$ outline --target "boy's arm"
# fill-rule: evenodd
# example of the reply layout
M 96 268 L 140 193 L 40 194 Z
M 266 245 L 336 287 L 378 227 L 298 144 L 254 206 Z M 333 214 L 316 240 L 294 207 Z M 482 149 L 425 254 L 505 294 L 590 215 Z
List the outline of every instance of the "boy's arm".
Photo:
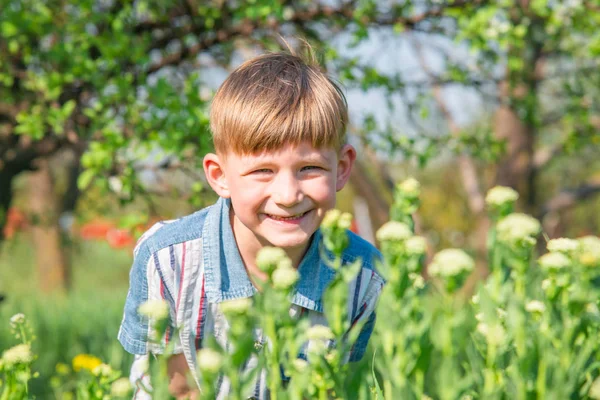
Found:
M 178 399 L 187 399 L 194 400 L 198 397 L 199 391 L 194 386 L 192 389 L 188 383 L 188 379 L 190 372 L 187 362 L 183 354 L 177 354 L 170 357 L 167 363 L 167 371 L 169 378 L 169 390 L 173 396 L 174 396 Z

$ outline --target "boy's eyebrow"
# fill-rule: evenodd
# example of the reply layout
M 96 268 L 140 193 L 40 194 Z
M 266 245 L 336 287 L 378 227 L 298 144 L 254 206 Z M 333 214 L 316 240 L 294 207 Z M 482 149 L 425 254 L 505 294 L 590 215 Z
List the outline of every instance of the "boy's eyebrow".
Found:
M 263 164 L 269 164 L 273 162 L 271 155 L 261 155 L 259 156 L 250 156 L 242 158 L 242 164 L 244 168 L 251 168 Z M 305 163 L 326 163 L 330 161 L 330 157 L 324 154 L 320 153 L 314 153 L 302 157 L 298 162 Z

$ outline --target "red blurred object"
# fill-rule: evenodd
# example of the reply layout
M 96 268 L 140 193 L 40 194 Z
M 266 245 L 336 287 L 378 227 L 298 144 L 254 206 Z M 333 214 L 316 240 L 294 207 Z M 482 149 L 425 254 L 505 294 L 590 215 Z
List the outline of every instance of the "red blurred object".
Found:
M 114 223 L 106 221 L 99 220 L 95 220 L 87 223 L 81 226 L 79 230 L 79 235 L 82 239 L 87 240 L 97 239 L 101 240 L 105 240 L 109 231 L 115 227 Z
M 11 239 L 17 232 L 22 230 L 27 227 L 28 221 L 25 213 L 14 207 L 8 209 L 6 223 L 3 229 L 3 234 L 6 239 Z
M 115 228 L 109 230 L 106 234 L 106 239 L 109 245 L 114 248 L 130 248 L 135 246 L 136 240 L 129 230 L 123 229 L 119 229 Z
M 355 219 L 352 219 L 350 229 L 353 233 L 359 234 L 358 224 L 357 223 Z

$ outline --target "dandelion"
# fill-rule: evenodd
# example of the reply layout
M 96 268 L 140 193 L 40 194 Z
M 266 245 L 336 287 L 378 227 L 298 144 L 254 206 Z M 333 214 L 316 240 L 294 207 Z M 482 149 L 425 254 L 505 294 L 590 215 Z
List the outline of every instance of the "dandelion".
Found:
M 219 304 L 219 308 L 221 312 L 227 315 L 240 315 L 245 313 L 249 310 L 252 305 L 252 298 L 239 298 L 241 299 L 236 299 L 223 302 Z
M 377 240 L 381 242 L 396 241 L 402 241 L 407 239 L 413 236 L 412 232 L 408 225 L 404 223 L 396 221 L 390 221 L 386 223 L 377 231 L 376 236 Z
M 113 369 L 108 365 L 103 363 L 93 368 L 92 373 L 96 376 L 108 377 L 109 376 L 113 373 Z
M 496 186 L 488 191 L 486 196 L 485 201 L 488 206 L 493 208 L 497 208 L 514 203 L 518 199 L 519 195 L 515 190 L 509 187 L 501 186 Z
M 463 273 L 472 271 L 475 265 L 475 264 L 472 258 L 467 253 L 460 249 L 446 249 L 435 254 L 431 263 L 427 271 L 433 276 L 445 278 L 457 276 Z
M 548 241 L 547 246 L 548 251 L 553 252 L 558 252 L 567 254 L 571 254 L 579 249 L 580 244 L 577 240 L 566 238 L 559 238 L 553 239 Z
M 32 363 L 33 359 L 33 355 L 30 346 L 27 344 L 21 344 L 13 347 L 3 352 L 2 359 L 3 364 L 9 366 L 11 365 Z
M 63 363 L 57 363 L 55 367 L 57 374 L 62 375 L 68 375 L 70 371 L 70 369 L 68 365 Z
M 309 340 L 329 340 L 334 338 L 334 334 L 329 327 L 322 325 L 314 325 L 309 328 L 306 333 Z
M 142 304 L 138 309 L 139 314 L 141 315 L 157 321 L 162 320 L 168 317 L 169 313 L 169 307 L 168 303 L 164 300 L 160 299 L 156 299 L 152 300 L 149 300 Z
M 538 259 L 538 264 L 543 268 L 550 271 L 555 271 L 566 268 L 571 264 L 571 262 L 568 257 L 561 253 L 554 252 L 550 252 L 545 254 Z
M 280 289 L 287 289 L 291 287 L 296 283 L 299 278 L 299 274 L 297 270 L 291 267 L 279 267 L 273 272 L 272 277 L 273 287 Z
M 421 186 L 419 182 L 415 179 L 411 177 L 405 180 L 398 185 L 398 189 L 408 196 L 416 198 L 420 196 Z
M 16 329 L 18 325 L 25 323 L 25 315 L 22 313 L 17 313 L 10 318 L 10 324 L 13 329 Z
M 276 268 L 281 261 L 287 258 L 287 256 L 284 250 L 280 248 L 265 246 L 258 252 L 256 260 L 257 265 L 260 270 L 266 272 L 270 272 Z
M 496 227 L 499 240 L 506 243 L 513 244 L 521 243 L 531 245 L 535 244 L 535 237 L 541 231 L 541 226 L 538 220 L 528 215 L 520 213 L 513 213 L 505 217 L 499 221 Z
M 419 236 L 414 236 L 407 239 L 405 243 L 406 252 L 410 255 L 421 255 L 425 253 L 427 247 L 426 238 Z
M 102 364 L 102 361 L 98 358 L 92 355 L 86 354 L 79 354 L 73 358 L 72 363 L 73 369 L 77 372 L 81 370 L 87 370 L 91 372 L 98 366 Z
M 223 362 L 223 356 L 218 352 L 209 348 L 205 348 L 198 351 L 197 356 L 197 361 L 198 369 L 203 372 L 211 374 L 216 374 L 219 370 Z
M 537 313 L 542 314 L 546 309 L 544 303 L 538 300 L 533 300 L 529 302 L 525 305 L 525 310 L 530 313 Z
M 112 383 L 111 388 L 111 395 L 114 397 L 127 397 L 131 393 L 132 389 L 131 384 L 127 378 L 120 378 Z

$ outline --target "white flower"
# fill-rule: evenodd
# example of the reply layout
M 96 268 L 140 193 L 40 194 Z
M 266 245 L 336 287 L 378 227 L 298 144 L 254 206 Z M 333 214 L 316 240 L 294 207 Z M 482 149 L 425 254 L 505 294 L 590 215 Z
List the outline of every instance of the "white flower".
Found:
M 257 254 L 256 263 L 259 269 L 263 271 L 269 271 L 273 269 L 283 260 L 287 258 L 287 256 L 284 250 L 280 248 L 266 246 L 261 248 Z
M 108 365 L 103 363 L 94 368 L 92 372 L 95 376 L 102 376 L 106 377 L 110 376 L 113 372 L 113 369 Z
M 284 7 L 282 17 L 283 15 L 283 19 L 287 21 L 293 18 L 295 14 L 295 12 L 293 8 L 291 7 Z
M 542 290 L 546 291 L 551 287 L 552 283 L 553 282 L 549 279 L 545 279 L 541 282 L 541 286 Z
M 143 316 L 150 318 L 154 320 L 162 320 L 168 317 L 169 313 L 169 307 L 168 303 L 164 300 L 160 299 L 156 299 L 152 300 L 149 300 L 138 307 L 138 313 Z
M 10 348 L 3 353 L 2 360 L 5 365 L 25 364 L 33 361 L 33 355 L 30 346 L 27 344 L 21 344 Z
M 376 236 L 377 240 L 381 242 L 392 241 L 400 241 L 405 240 L 413 236 L 412 232 L 408 225 L 404 223 L 396 221 L 390 221 L 386 223 L 377 231 Z
M 409 278 L 412 282 L 413 287 L 417 289 L 423 289 L 425 285 L 425 281 L 423 277 L 419 274 L 413 273 L 409 273 Z
M 327 211 L 322 221 L 321 225 L 325 228 L 332 228 L 336 225 L 342 213 L 340 210 L 336 209 L 332 209 L 328 211 Z
M 351 225 L 352 219 L 352 215 L 346 212 L 342 213 L 339 209 L 330 209 L 325 215 L 321 224 L 323 228 L 327 228 L 332 229 L 336 227 L 343 229 L 349 229 Z
M 528 302 L 525 307 L 526 311 L 532 313 L 540 313 L 540 314 L 544 312 L 546 308 L 543 302 L 542 302 L 538 300 L 533 300 L 529 302 Z
M 478 293 L 476 294 L 474 294 L 471 299 L 471 302 L 476 305 L 480 303 L 479 302 L 480 298 Z
M 414 236 L 407 239 L 405 243 L 406 252 L 410 255 L 421 255 L 425 253 L 427 246 L 426 239 L 420 236 Z
M 209 373 L 214 374 L 218 372 L 223 362 L 223 356 L 218 352 L 212 349 L 208 348 L 203 348 L 197 352 L 197 364 L 200 371 Z
M 588 395 L 591 399 L 598 400 L 600 400 L 600 377 L 599 377 L 594 380 L 589 390 Z
M 298 358 L 294 360 L 293 359 L 292 364 L 297 371 L 301 372 L 305 370 L 309 365 L 307 361 L 303 359 Z
M 561 253 L 554 252 L 550 252 L 543 255 L 538 259 L 538 262 L 541 267 L 547 270 L 555 271 L 560 269 L 567 268 L 571 263 L 568 257 Z
M 341 216 L 338 222 L 338 226 L 343 229 L 350 229 L 352 222 L 353 217 L 350 213 L 344 212 Z
M 227 315 L 238 315 L 243 314 L 249 310 L 252 305 L 252 298 L 241 298 L 237 299 L 225 301 L 219 304 L 219 308 L 221 312 Z
M 460 249 L 446 249 L 435 254 L 431 263 L 428 268 L 428 271 L 430 275 L 438 277 L 453 277 L 465 272 L 469 272 L 473 269 L 475 265 L 474 261 L 467 253 Z
M 476 327 L 477 331 L 486 337 L 488 344 L 493 345 L 499 345 L 503 343 L 506 337 L 506 333 L 504 329 L 501 325 L 497 323 L 490 326 L 486 324 L 481 322 Z
M 419 197 L 420 193 L 421 187 L 420 183 L 415 179 L 413 178 L 408 178 L 402 182 L 398 185 L 399 189 L 404 193 L 412 197 Z
M 500 220 L 496 227 L 499 241 L 513 244 L 522 241 L 527 242 L 530 244 L 535 244 L 535 237 L 540 232 L 541 226 L 538 220 L 528 215 L 520 213 L 513 213 Z
M 596 314 L 594 315 L 600 314 L 600 311 L 598 307 L 595 303 L 588 303 L 587 305 L 586 303 L 585 311 L 590 314 Z
M 497 315 L 500 320 L 504 320 L 506 318 L 507 314 L 506 310 L 505 310 L 501 308 L 497 308 L 496 311 Z
M 580 245 L 578 241 L 573 239 L 565 238 L 559 238 L 553 239 L 548 241 L 547 246 L 548 251 L 553 252 L 558 252 L 570 254 L 578 250 Z
M 280 289 L 288 289 L 296 283 L 299 278 L 299 274 L 297 270 L 291 267 L 279 267 L 273 272 L 272 277 L 273 287 Z
M 132 391 L 132 387 L 128 379 L 129 378 L 120 378 L 112 383 L 111 388 L 111 395 L 114 397 L 127 397 L 130 393 Z
M 108 180 L 108 184 L 111 191 L 117 194 L 121 193 L 123 188 L 123 184 L 120 178 L 116 176 L 110 176 Z
M 329 340 L 334 338 L 334 334 L 329 327 L 322 325 L 314 325 L 309 328 L 306 333 L 309 340 Z
M 24 323 L 25 321 L 25 315 L 22 313 L 17 313 L 10 318 L 10 324 L 12 328 L 16 328 L 19 325 Z
M 589 235 L 584 237 L 577 239 L 581 247 L 580 247 L 582 251 L 580 257 L 580 262 L 585 266 L 592 266 L 600 264 L 600 237 Z
M 501 186 L 496 186 L 488 191 L 485 200 L 486 204 L 490 207 L 498 207 L 502 206 L 506 204 L 513 203 L 518 199 L 519 195 L 515 190 L 509 187 Z
M 484 318 L 484 313 L 482 312 L 480 312 L 475 315 L 475 319 L 480 322 L 482 322 Z

